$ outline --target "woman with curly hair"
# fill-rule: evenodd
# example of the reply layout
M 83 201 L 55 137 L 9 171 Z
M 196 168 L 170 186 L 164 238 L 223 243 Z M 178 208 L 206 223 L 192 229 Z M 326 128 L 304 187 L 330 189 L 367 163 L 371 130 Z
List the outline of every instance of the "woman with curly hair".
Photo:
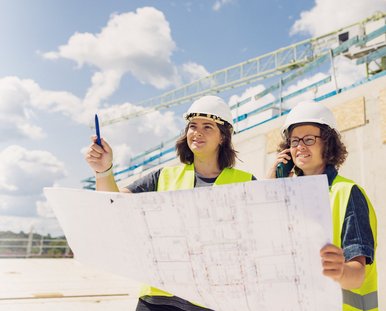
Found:
M 375 257 L 375 252 L 377 244 L 377 221 L 373 207 L 364 190 L 352 181 L 339 175 L 338 170 L 347 157 L 347 150 L 341 139 L 333 113 L 323 104 L 316 102 L 302 102 L 293 108 L 288 115 L 282 130 L 283 141 L 279 146 L 277 158 L 273 166 L 268 173 L 269 178 L 283 177 L 277 175 L 277 168 L 280 163 L 286 164 L 293 160 L 294 166 L 289 176 L 304 176 L 326 174 L 328 179 L 333 222 L 333 239 L 332 244 L 325 245 L 320 251 L 323 270 L 323 274 L 339 283 L 342 289 L 343 305 L 343 310 L 378 310 L 377 287 L 377 273 Z

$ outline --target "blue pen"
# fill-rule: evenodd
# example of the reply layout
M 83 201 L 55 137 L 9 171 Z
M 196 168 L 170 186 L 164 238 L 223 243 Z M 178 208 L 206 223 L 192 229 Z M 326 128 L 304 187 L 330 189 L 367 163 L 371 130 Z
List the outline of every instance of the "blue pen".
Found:
M 97 139 L 96 142 L 99 146 L 102 146 L 101 141 L 100 131 L 99 126 L 99 122 L 97 114 L 95 114 L 95 126 Z

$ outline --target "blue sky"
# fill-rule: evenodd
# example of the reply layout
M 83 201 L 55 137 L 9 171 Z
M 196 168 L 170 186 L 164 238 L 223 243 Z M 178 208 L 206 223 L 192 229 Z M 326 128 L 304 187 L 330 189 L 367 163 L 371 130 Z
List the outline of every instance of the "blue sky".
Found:
M 93 174 L 82 156 L 93 132 L 88 126 L 96 112 L 138 111 L 137 103 L 219 70 L 302 40 L 323 34 L 358 21 L 378 11 L 386 11 L 386 0 L 312 0 L 281 1 L 203 0 L 185 1 L 181 0 L 135 1 L 70 0 L 64 1 L 50 0 L 0 0 L 0 199 L 0 225 L 3 230 L 28 231 L 32 226 L 41 233 L 59 234 L 60 230 L 51 210 L 47 205 L 42 191 L 43 187 L 59 186 L 74 188 L 82 188 L 81 180 Z M 115 154 L 115 162 L 124 167 L 130 157 L 176 135 L 183 126 L 179 109 L 172 111 L 160 111 L 132 121 L 102 128 L 102 135 L 112 144 Z

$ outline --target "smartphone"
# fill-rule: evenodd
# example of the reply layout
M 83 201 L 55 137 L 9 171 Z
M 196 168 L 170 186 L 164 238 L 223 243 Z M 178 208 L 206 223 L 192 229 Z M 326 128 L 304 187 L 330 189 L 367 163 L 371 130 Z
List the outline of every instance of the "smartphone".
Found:
M 293 163 L 292 157 L 286 164 L 282 163 L 282 162 L 277 165 L 276 172 L 276 176 L 277 178 L 288 177 L 290 173 L 294 166 L 294 161 Z M 289 152 L 288 154 L 290 155 Z

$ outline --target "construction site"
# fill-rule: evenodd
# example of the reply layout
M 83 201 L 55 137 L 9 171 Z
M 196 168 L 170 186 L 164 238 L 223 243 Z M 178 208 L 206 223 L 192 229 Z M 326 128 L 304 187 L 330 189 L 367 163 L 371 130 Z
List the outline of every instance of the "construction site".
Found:
M 322 102 L 332 109 L 337 120 L 338 127 L 348 151 L 348 158 L 338 173 L 353 180 L 365 189 L 375 209 L 378 222 L 378 242 L 376 255 L 378 267 L 378 290 L 379 310 L 386 309 L 386 183 L 383 175 L 386 170 L 386 14 L 380 13 L 322 36 L 308 39 L 215 72 L 206 77 L 159 96 L 143 101 L 143 110 L 134 114 L 127 114 L 123 111 L 120 117 L 103 116 L 102 127 L 136 118 L 156 110 L 173 109 L 180 105 L 188 103 L 201 96 L 209 94 L 223 96 L 258 85 L 264 85 L 261 91 L 250 95 L 231 105 L 235 127 L 234 143 L 239 159 L 236 167 L 252 173 L 259 179 L 264 179 L 276 157 L 277 147 L 281 140 L 280 129 L 287 114 L 296 103 L 308 99 Z M 71 268 L 71 259 L 56 259 L 51 265 L 56 265 L 63 260 L 62 274 L 67 274 L 67 283 L 60 284 L 48 276 L 46 282 L 51 285 L 49 291 L 43 280 L 38 283 L 23 282 L 23 275 L 28 276 L 32 272 L 24 271 L 15 272 L 21 277 L 16 280 L 10 270 L 19 269 L 17 265 L 6 267 L 2 274 L 8 274 L 7 283 L 15 285 L 0 298 L 0 310 L 22 310 L 12 306 L 24 306 L 24 310 L 48 310 L 53 306 L 64 305 L 63 310 L 131 310 L 127 305 L 135 305 L 136 297 L 135 283 L 128 283 L 122 278 L 84 269 L 78 266 Z M 129 184 L 136 179 L 162 167 L 179 163 L 175 153 L 175 136 L 131 158 L 129 167 L 114 167 L 115 178 L 120 186 Z M 363 75 L 350 81 L 340 81 L 337 71 L 342 62 L 361 68 Z M 95 189 L 95 176 L 83 179 L 84 189 Z M 22 292 L 15 290 L 20 281 L 24 283 Z M 39 269 L 32 260 L 30 270 Z M 77 290 L 70 290 L 72 282 L 76 282 Z M 94 284 L 86 290 L 91 278 Z M 111 284 L 107 293 L 104 284 Z

